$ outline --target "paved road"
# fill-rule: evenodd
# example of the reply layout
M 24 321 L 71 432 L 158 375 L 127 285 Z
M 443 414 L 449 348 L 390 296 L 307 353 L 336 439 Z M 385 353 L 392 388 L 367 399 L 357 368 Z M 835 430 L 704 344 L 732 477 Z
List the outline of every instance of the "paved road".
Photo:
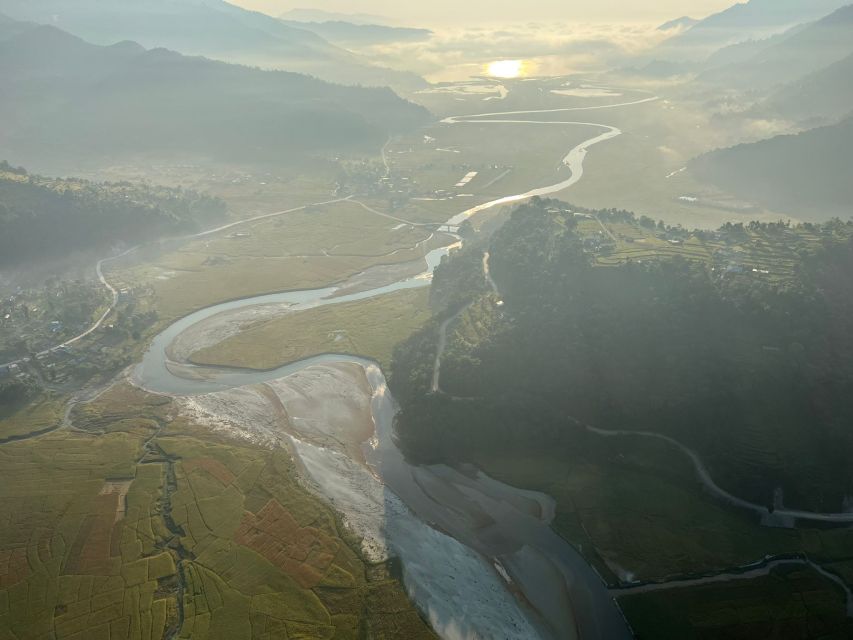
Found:
M 604 437 L 637 437 L 654 439 L 665 442 L 676 448 L 690 459 L 700 481 L 707 491 L 720 500 L 732 506 L 754 512 L 765 520 L 770 519 L 782 520 L 787 519 L 798 519 L 828 523 L 853 523 L 853 513 L 822 513 L 789 509 L 775 509 L 772 514 L 768 507 L 747 501 L 732 494 L 717 485 L 698 453 L 671 437 L 662 434 L 651 432 L 623 430 L 607 430 L 598 428 L 576 421 L 583 426 L 591 433 Z

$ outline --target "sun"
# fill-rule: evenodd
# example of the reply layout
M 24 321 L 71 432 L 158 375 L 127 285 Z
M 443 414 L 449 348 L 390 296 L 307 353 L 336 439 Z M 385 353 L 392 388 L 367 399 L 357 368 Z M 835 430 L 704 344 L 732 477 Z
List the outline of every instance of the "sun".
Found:
M 508 79 L 516 78 L 522 75 L 524 71 L 524 61 L 520 60 L 502 60 L 492 62 L 487 65 L 487 74 L 492 77 Z

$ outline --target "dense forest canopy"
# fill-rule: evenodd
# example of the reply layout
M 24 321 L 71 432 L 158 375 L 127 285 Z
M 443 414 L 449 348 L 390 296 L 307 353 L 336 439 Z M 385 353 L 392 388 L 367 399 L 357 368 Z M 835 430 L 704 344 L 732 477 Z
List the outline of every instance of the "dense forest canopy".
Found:
M 425 460 L 462 460 L 481 447 L 548 449 L 563 446 L 576 451 L 585 437 L 575 420 L 602 428 L 652 431 L 668 434 L 699 450 L 731 491 L 766 504 L 781 486 L 789 503 L 840 511 L 843 498 L 853 492 L 853 435 L 849 431 L 853 410 L 853 226 L 835 222 L 822 229 L 823 245 L 803 253 L 792 279 L 780 283 L 733 270 L 713 270 L 706 263 L 679 258 L 635 261 L 612 267 L 594 266 L 577 231 L 574 215 L 540 200 L 519 207 L 490 243 L 491 271 L 501 290 L 501 304 L 475 284 L 468 297 L 476 302 L 452 326 L 441 372 L 441 393 L 431 393 L 428 383 L 435 351 L 435 324 L 398 349 L 392 371 L 392 384 L 403 405 L 399 428 L 409 452 Z M 481 265 L 462 252 L 436 273 L 436 289 L 448 288 L 447 277 L 461 284 L 482 280 Z M 767 237 L 789 243 L 794 232 L 782 224 L 767 226 Z M 731 224 L 722 234 L 740 234 L 745 227 Z
M 189 190 L 132 183 L 96 183 L 78 179 L 52 179 L 29 174 L 5 162 L 0 162 L 0 269 L 43 258 L 60 258 L 75 251 L 103 248 L 119 242 L 132 245 L 161 236 L 189 232 L 225 216 L 226 206 L 221 200 Z

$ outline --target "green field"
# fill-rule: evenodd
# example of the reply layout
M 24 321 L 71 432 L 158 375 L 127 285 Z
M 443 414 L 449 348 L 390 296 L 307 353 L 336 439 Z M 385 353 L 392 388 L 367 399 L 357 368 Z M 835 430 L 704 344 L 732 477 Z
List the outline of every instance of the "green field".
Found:
M 431 318 L 428 289 L 405 290 L 361 301 L 331 305 L 287 315 L 271 320 L 261 322 L 213 346 L 195 352 L 189 360 L 197 364 L 234 366 L 265 370 L 322 353 L 343 353 L 363 356 L 374 359 L 384 366 L 389 364 L 394 346 L 422 327 Z

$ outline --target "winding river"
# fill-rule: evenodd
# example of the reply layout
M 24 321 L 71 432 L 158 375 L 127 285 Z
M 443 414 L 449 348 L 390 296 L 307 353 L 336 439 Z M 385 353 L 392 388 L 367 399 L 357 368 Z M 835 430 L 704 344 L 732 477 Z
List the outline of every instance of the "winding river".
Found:
M 533 638 L 619 640 L 633 635 L 603 581 L 574 548 L 550 529 L 556 506 L 548 496 L 509 487 L 490 478 L 474 468 L 424 467 L 409 464 L 396 446 L 392 422 L 398 408 L 387 387 L 383 373 L 374 362 L 351 356 L 327 354 L 266 371 L 221 368 L 192 365 L 173 346 L 189 329 L 229 322 L 229 316 L 256 309 L 292 312 L 374 297 L 395 291 L 429 285 L 432 272 L 451 248 L 446 247 L 429 252 L 424 273 L 365 291 L 340 295 L 349 285 L 271 294 L 214 305 L 182 318 L 157 335 L 132 376 L 137 385 L 153 392 L 184 398 L 208 396 L 280 380 L 310 371 L 343 364 L 361 366 L 369 380 L 375 435 L 366 447 L 364 464 L 341 451 L 292 436 L 292 449 L 310 482 L 371 544 L 401 558 L 407 591 L 443 639 L 462 640 L 499 638 L 523 640 Z M 517 119 L 521 115 L 536 116 L 537 110 L 454 117 L 442 121 L 449 126 L 470 123 L 584 126 L 604 131 L 573 148 L 563 160 L 571 175 L 555 184 L 500 198 L 466 210 L 446 221 L 452 227 L 486 209 L 563 191 L 582 179 L 584 159 L 590 147 L 618 137 L 622 131 L 609 125 L 579 122 Z M 625 107 L 655 100 L 650 98 L 611 106 L 549 110 L 544 112 Z

